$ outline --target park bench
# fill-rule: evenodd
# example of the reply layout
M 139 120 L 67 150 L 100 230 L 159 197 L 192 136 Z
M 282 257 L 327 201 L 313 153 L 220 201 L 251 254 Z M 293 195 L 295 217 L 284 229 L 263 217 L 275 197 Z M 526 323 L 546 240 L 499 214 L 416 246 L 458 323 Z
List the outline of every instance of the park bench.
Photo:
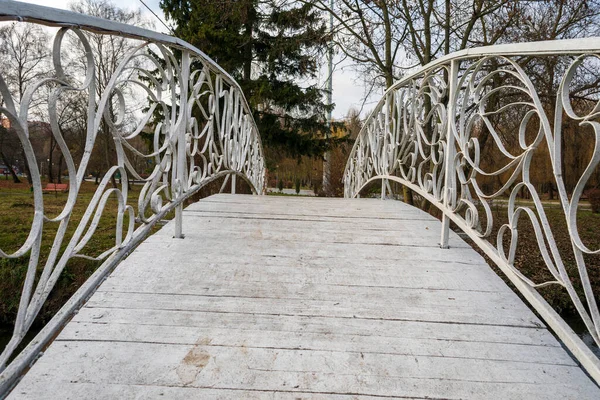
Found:
M 43 193 L 62 192 L 67 192 L 68 190 L 69 185 L 68 184 L 56 183 L 48 183 L 44 189 L 43 188 Z

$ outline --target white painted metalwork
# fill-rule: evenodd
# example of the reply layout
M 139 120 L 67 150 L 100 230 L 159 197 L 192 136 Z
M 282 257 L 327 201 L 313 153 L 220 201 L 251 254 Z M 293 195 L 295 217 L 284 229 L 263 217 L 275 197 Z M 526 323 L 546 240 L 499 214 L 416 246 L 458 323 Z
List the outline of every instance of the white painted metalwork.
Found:
M 302 197 L 216 195 L 190 205 L 184 212 L 189 240 L 176 240 L 164 228 L 139 246 L 97 290 L 12 391 L 9 400 L 92 399 L 322 399 L 477 399 L 512 400 L 547 399 L 600 400 L 600 390 L 525 304 L 497 277 L 482 257 L 451 232 L 450 244 L 458 248 L 447 250 L 434 247 L 442 224 L 427 213 L 400 202 L 383 202 L 376 200 Z M 381 218 L 384 209 L 391 218 Z
M 351 152 L 344 175 L 345 197 L 355 197 L 373 180 L 396 181 L 409 188 L 443 211 L 442 247 L 447 247 L 449 222 L 453 221 L 496 263 L 595 379 L 600 383 L 600 361 L 538 293 L 537 288 L 553 284 L 564 287 L 596 343 L 600 344 L 600 317 L 596 295 L 592 292 L 584 255 L 600 254 L 600 249 L 588 249 L 580 237 L 577 222 L 577 213 L 584 188 L 600 161 L 600 102 L 583 114 L 576 113 L 571 105 L 570 90 L 577 72 L 598 77 L 597 64 L 600 51 L 600 38 L 584 39 L 496 46 L 462 51 L 433 62 L 401 80 L 388 90 L 367 120 Z M 530 178 L 530 165 L 534 154 L 538 154 L 546 148 L 552 168 L 552 179 L 557 189 L 568 228 L 578 274 L 568 273 L 550 227 L 540 196 Z M 563 117 L 592 128 L 595 142 L 593 154 L 572 195 L 568 197 L 561 171 L 561 137 Z M 545 282 L 534 282 L 515 268 L 515 253 L 518 243 L 518 221 L 528 218 L 534 229 L 540 253 L 552 278 Z M 558 89 L 553 101 L 541 101 L 538 89 L 526 71 L 537 59 L 542 60 L 554 56 L 557 74 L 553 83 Z M 506 123 L 510 118 L 498 116 L 510 112 L 517 123 L 513 135 L 518 143 L 509 148 L 495 118 Z M 495 221 L 490 205 L 492 201 L 507 194 L 508 221 Z M 501 164 L 484 162 L 484 150 L 479 141 L 484 131 L 489 135 L 487 149 L 501 154 Z M 480 183 L 488 177 L 502 178 L 502 186 L 489 194 Z M 532 207 L 516 204 L 519 192 L 527 192 L 533 203 Z M 578 295 L 572 283 L 579 279 L 584 294 Z M 496 238 L 491 235 L 494 222 L 502 223 Z M 585 70 L 581 65 L 590 60 L 592 67 Z
M 60 27 L 55 37 L 52 57 L 54 69 L 46 78 L 30 86 L 19 105 L 13 98 L 4 80 L 0 76 L 0 91 L 3 102 L 0 112 L 9 119 L 24 149 L 33 182 L 35 214 L 28 238 L 16 252 L 8 253 L 0 248 L 0 258 L 29 257 L 29 264 L 12 338 L 0 357 L 0 393 L 6 390 L 37 355 L 63 324 L 123 257 L 147 236 L 153 226 L 174 209 L 176 214 L 176 237 L 183 237 L 182 216 L 183 202 L 209 182 L 222 177 L 241 176 L 257 194 L 264 191 L 265 166 L 259 133 L 241 89 L 234 79 L 201 51 L 178 39 L 142 29 L 61 10 L 9 1 L 0 1 L 0 20 L 18 20 Z M 85 246 L 93 236 L 110 196 L 118 200 L 118 209 L 115 245 L 93 259 L 104 260 L 103 264 L 56 316 L 15 360 L 7 366 L 8 361 L 34 321 L 68 261 L 74 257 L 85 257 Z M 43 87 L 49 88 L 47 110 L 53 134 L 67 165 L 69 182 L 68 200 L 59 216 L 49 216 L 45 210 L 41 179 L 28 131 L 28 112 L 33 94 Z M 117 162 L 104 176 L 73 234 L 65 237 L 102 121 L 109 125 L 117 153 Z M 95 78 L 94 57 L 85 31 L 138 39 L 139 43 L 121 62 L 104 91 L 98 97 Z M 85 95 L 87 100 L 87 135 L 82 159 L 74 161 L 56 119 L 57 104 L 62 95 L 75 92 Z M 81 83 L 63 67 L 64 39 L 69 31 L 74 33 L 86 51 L 86 76 Z M 126 106 L 124 90 L 131 87 L 142 91 L 150 99 L 149 106 L 133 127 L 125 122 Z M 46 224 L 58 224 L 58 229 L 45 265 L 39 265 L 40 249 L 43 229 Z M 153 144 L 149 154 L 143 154 L 129 143 L 144 131 L 150 130 Z M 129 158 L 131 154 L 151 160 L 154 166 L 151 175 L 145 178 L 140 175 Z M 128 195 L 127 177 L 143 182 L 143 188 L 137 200 Z M 119 173 L 123 183 L 114 189 L 110 184 Z M 126 215 L 129 223 L 123 226 Z

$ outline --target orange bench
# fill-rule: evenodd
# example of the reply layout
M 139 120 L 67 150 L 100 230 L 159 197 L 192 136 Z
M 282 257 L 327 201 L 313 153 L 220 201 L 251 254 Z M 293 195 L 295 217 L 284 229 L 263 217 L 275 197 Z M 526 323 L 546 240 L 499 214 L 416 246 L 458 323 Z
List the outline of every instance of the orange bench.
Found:
M 66 184 L 52 183 L 48 183 L 46 187 L 42 190 L 43 193 L 60 192 L 67 192 L 70 185 Z

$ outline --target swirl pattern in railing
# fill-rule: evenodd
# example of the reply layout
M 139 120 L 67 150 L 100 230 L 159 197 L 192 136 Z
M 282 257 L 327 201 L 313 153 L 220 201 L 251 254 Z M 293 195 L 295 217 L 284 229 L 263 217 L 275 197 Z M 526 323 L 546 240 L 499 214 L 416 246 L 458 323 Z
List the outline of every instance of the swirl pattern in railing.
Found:
M 551 285 L 562 285 L 596 343 L 600 345 L 600 314 L 588 273 L 598 264 L 586 265 L 586 257 L 600 254 L 600 249 L 588 248 L 580 234 L 577 217 L 581 198 L 600 162 L 600 103 L 596 95 L 579 97 L 577 108 L 573 104 L 573 88 L 597 83 L 600 40 L 595 39 L 548 42 L 475 49 L 451 55 L 424 67 L 400 81 L 387 91 L 364 125 L 349 156 L 344 176 L 345 197 L 355 197 L 374 180 L 395 181 L 409 188 L 441 210 L 443 215 L 442 247 L 447 247 L 449 221 L 455 222 L 503 271 L 596 380 L 600 382 L 600 361 L 540 295 L 538 289 Z M 532 176 L 536 160 L 547 157 L 550 167 L 547 174 L 559 197 L 571 244 L 576 270 L 565 268 L 565 250 L 559 249 L 538 189 L 540 185 Z M 588 127 L 592 151 L 583 172 L 568 194 L 562 169 L 564 119 L 570 119 L 581 129 Z M 538 250 L 547 270 L 548 279 L 536 281 L 515 267 L 515 257 L 519 242 L 519 225 L 527 222 L 533 227 Z M 506 219 L 498 220 L 492 210 L 493 201 L 506 207 Z M 518 204 L 521 197 L 530 198 L 531 205 Z M 548 64 L 552 69 L 551 78 L 543 79 L 548 70 Z M 582 289 L 578 292 L 574 286 L 576 280 Z
M 175 211 L 177 221 L 176 236 L 181 236 L 181 204 L 208 183 L 220 177 L 241 176 L 255 193 L 263 193 L 265 167 L 260 137 L 246 101 L 237 83 L 207 56 L 178 39 L 137 28 L 53 9 L 10 2 L 3 3 L 2 18 L 39 22 L 62 27 L 55 36 L 52 57 L 53 71 L 28 87 L 19 103 L 0 75 L 1 114 L 7 118 L 23 149 L 33 182 L 34 217 L 27 239 L 13 253 L 0 248 L 0 258 L 30 257 L 12 338 L 0 356 L 0 389 L 6 390 L 70 315 L 121 259 L 148 235 L 152 227 L 169 213 Z M 47 100 L 43 107 L 53 135 L 68 170 L 68 197 L 60 213 L 54 217 L 46 211 L 39 165 L 29 136 L 29 112 L 34 95 L 43 89 L 47 90 Z M 104 261 L 96 272 L 8 368 L 7 363 L 33 323 L 68 262 L 76 256 Z M 123 58 L 112 74 L 107 86 L 98 91 L 94 56 L 86 30 L 141 39 Z M 116 163 L 106 171 L 80 220 L 75 222 L 71 218 L 97 142 L 102 123 L 107 125 L 114 144 Z M 71 94 L 85 97 L 86 132 L 82 155 L 76 159 L 73 155 L 58 120 L 59 110 Z M 114 245 L 95 257 L 85 254 L 86 246 L 93 237 L 110 199 L 118 201 Z M 63 64 L 66 36 L 70 31 L 85 51 L 85 76 L 69 75 Z M 40 257 L 44 227 L 49 224 L 58 225 L 50 252 L 41 266 Z M 132 120 L 130 93 L 143 93 L 149 105 Z M 153 165 L 149 176 L 142 176 L 131 157 L 140 157 Z M 144 183 L 138 198 L 133 198 L 128 192 L 129 178 Z M 143 152 L 131 143 L 143 134 L 150 143 L 148 152 Z M 72 234 L 66 235 L 70 224 L 77 224 Z M 122 183 L 114 187 L 118 174 Z

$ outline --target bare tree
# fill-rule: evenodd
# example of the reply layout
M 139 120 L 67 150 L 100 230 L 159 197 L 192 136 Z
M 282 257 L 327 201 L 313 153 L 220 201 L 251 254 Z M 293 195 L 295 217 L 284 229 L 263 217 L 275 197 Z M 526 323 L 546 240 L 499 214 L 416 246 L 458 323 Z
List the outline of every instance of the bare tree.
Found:
M 473 36 L 485 28 L 484 20 L 490 18 L 497 22 L 500 18 L 492 18 L 495 14 L 513 16 L 505 9 L 511 4 L 511 0 L 420 0 L 416 1 L 402 0 L 338 0 L 332 8 L 330 0 L 301 0 L 311 4 L 335 19 L 334 41 L 342 52 L 354 62 L 357 71 L 362 74 L 369 86 L 365 96 L 370 95 L 375 88 L 388 88 L 403 75 L 405 71 L 430 62 L 441 55 L 465 48 L 473 43 Z M 404 187 L 404 200 L 412 204 L 411 192 Z M 504 19 L 504 26 L 511 24 L 514 18 Z
M 483 0 L 337 0 L 333 8 L 330 0 L 301 0 L 312 4 L 336 21 L 334 41 L 343 53 L 357 64 L 357 70 L 372 87 L 389 87 L 402 76 L 405 70 L 424 65 L 446 54 L 471 47 L 507 43 L 592 36 L 599 34 L 598 14 L 600 10 L 599 0 L 549 0 L 545 1 Z M 551 103 L 559 83 L 558 78 L 565 67 L 558 58 L 547 57 L 543 60 L 524 60 L 528 73 L 539 85 L 541 97 L 548 99 L 549 116 L 553 113 Z M 573 90 L 576 96 L 585 94 L 588 101 L 590 92 L 597 95 L 598 77 L 590 73 L 590 78 Z M 487 144 L 488 132 L 481 130 L 479 140 L 482 149 Z M 501 100 L 497 94 L 487 101 L 491 107 Z M 405 201 L 411 202 L 409 190 L 404 190 Z M 498 68 L 497 61 L 492 60 L 488 68 Z M 501 76 L 496 76 L 493 85 L 498 87 Z M 424 104 L 426 116 L 428 104 Z
M 60 100 L 56 106 L 56 111 L 58 127 L 69 148 L 70 155 L 76 160 L 80 160 L 83 155 L 87 132 L 87 100 L 84 94 L 78 91 L 68 91 L 61 94 Z M 49 143 L 47 143 L 48 159 L 48 180 L 53 183 L 55 179 L 54 171 L 56 173 L 56 182 L 61 184 L 63 167 L 64 156 L 60 150 L 49 125 L 46 123 L 45 127 L 49 135 Z
M 526 2 L 520 11 L 520 28 L 511 39 L 515 41 L 532 41 L 566 39 L 596 36 L 600 35 L 600 0 L 550 0 L 543 2 Z M 560 80 L 572 60 L 566 57 L 544 57 L 529 62 L 525 67 L 527 72 L 537 87 L 546 112 L 554 120 L 554 103 Z M 570 94 L 573 106 L 583 113 L 583 108 L 593 107 L 600 97 L 600 77 L 597 72 L 599 64 L 593 59 L 588 59 L 583 65 L 570 86 Z M 582 135 L 575 135 L 564 132 L 561 136 L 561 170 L 567 191 L 571 191 L 582 171 L 583 152 L 593 145 L 582 146 Z M 575 128 L 573 121 L 564 120 L 564 130 L 585 132 L 586 127 Z M 549 183 L 548 189 L 552 196 L 553 184 Z
M 29 84 L 41 78 L 47 71 L 46 67 L 49 59 L 49 36 L 41 27 L 34 24 L 26 24 L 10 23 L 12 24 L 0 28 L 0 69 L 7 85 L 16 101 L 20 102 Z M 30 109 L 40 104 L 41 100 L 37 100 L 34 104 L 31 104 Z
M 130 39 L 113 35 L 104 35 L 97 33 L 85 33 L 88 39 L 92 49 L 95 65 L 95 84 L 96 96 L 101 97 L 104 93 L 114 73 L 127 54 L 139 43 Z M 139 9 L 135 10 L 122 9 L 108 0 L 80 0 L 70 5 L 72 11 L 136 26 L 151 27 L 151 23 L 144 19 Z M 100 175 L 114 165 L 115 159 L 114 144 L 109 126 L 103 119 L 96 143 L 101 147 L 102 156 L 91 158 L 90 167 L 96 177 L 97 182 Z M 83 47 L 78 39 L 72 38 L 73 63 L 83 72 L 86 67 Z M 112 104 L 109 104 L 109 114 L 112 114 Z M 114 178 L 113 185 L 117 185 Z
M 21 24 L 13 23 L 0 28 L 0 72 L 15 103 L 21 103 L 26 90 L 29 85 L 38 80 L 47 73 L 47 66 L 49 59 L 48 36 L 41 27 L 31 24 Z M 21 145 L 8 147 L 9 143 L 13 143 L 19 139 L 11 137 L 11 128 L 3 126 L 0 130 L 0 154 L 4 163 L 12 170 L 12 165 L 16 157 L 15 148 L 20 152 L 29 183 L 32 184 L 31 174 Z M 41 105 L 44 100 L 42 95 L 43 91 L 37 90 L 34 95 L 29 105 L 29 115 L 41 117 Z M 13 173 L 13 181 L 18 182 L 17 176 Z M 6 99 L 2 99 L 3 104 Z
M 5 127 L 4 125 L 0 124 L 0 158 L 1 160 L 7 168 L 11 176 L 14 183 L 19 183 L 21 182 L 18 176 L 13 168 L 15 161 L 14 155 L 19 154 L 22 150 L 20 143 L 17 138 L 15 134 Z
M 337 49 L 353 62 L 354 66 L 365 78 L 365 82 L 370 81 L 374 84 L 389 86 L 400 76 L 399 66 L 402 64 L 397 61 L 403 56 L 403 44 L 409 34 L 406 25 L 396 10 L 396 2 L 381 0 L 337 0 L 336 5 L 332 9 L 330 0 L 299 0 L 305 3 L 309 3 L 326 14 L 331 15 L 334 21 L 333 40 Z
M 514 0 L 420 0 L 416 1 L 402 0 L 337 0 L 333 9 L 329 0 L 300 0 L 311 4 L 323 12 L 333 16 L 335 23 L 334 40 L 339 50 L 354 62 L 359 72 L 367 74 L 368 80 L 379 86 L 389 87 L 402 76 L 404 71 L 419 65 L 424 65 L 443 54 L 462 49 L 475 44 L 483 44 L 483 37 L 487 37 L 486 44 L 491 44 L 500 39 L 502 30 L 514 23 Z M 501 24 L 502 28 L 497 28 L 494 35 L 483 35 L 486 20 L 495 27 Z

